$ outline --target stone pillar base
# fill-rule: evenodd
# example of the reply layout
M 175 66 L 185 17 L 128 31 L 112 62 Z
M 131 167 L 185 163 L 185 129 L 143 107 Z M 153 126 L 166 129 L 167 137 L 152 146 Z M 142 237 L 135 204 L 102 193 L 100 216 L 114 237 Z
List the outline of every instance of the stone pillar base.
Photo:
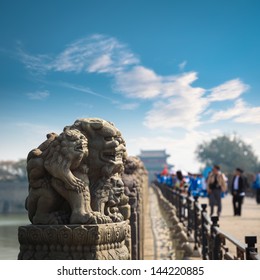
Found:
M 131 259 L 130 228 L 128 222 L 124 221 L 125 222 L 94 225 L 34 225 L 20 226 L 18 230 L 18 237 L 20 245 L 20 251 L 18 257 L 19 260 L 64 260 L 68 259 L 77 260 L 127 260 Z

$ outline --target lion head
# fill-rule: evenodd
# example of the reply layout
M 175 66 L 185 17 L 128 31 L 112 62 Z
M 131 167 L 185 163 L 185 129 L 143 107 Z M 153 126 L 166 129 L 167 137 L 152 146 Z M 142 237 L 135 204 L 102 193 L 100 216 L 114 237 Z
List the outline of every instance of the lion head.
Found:
M 87 159 L 88 164 L 89 168 L 89 176 L 93 178 L 105 177 L 109 177 L 116 173 L 121 173 L 123 170 L 123 163 L 126 157 L 126 153 L 125 142 L 119 130 L 110 122 L 101 119 L 95 118 L 78 119 L 71 128 L 74 128 L 80 131 L 85 135 L 88 140 L 89 155 Z

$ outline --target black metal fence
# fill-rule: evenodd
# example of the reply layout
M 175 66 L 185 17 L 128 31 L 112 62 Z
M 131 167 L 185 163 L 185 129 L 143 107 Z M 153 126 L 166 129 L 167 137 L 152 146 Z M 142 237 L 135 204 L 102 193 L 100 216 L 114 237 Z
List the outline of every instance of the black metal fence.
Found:
M 176 212 L 180 222 L 185 226 L 187 234 L 192 242 L 194 247 L 193 250 L 199 252 L 202 259 L 207 260 L 260 260 L 260 257 L 255 246 L 257 242 L 257 236 L 245 236 L 245 243 L 242 243 L 229 234 L 220 229 L 217 216 L 212 216 L 211 219 L 207 213 L 207 204 L 199 204 L 198 197 L 184 194 L 165 185 L 161 184 L 155 185 L 160 189 L 164 197 L 176 208 Z

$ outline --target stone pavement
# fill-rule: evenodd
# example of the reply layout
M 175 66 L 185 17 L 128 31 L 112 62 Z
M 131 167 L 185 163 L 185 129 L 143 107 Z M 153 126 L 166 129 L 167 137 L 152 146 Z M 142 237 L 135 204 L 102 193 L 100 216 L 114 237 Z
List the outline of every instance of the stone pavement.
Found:
M 144 260 L 167 260 L 174 259 L 174 253 L 172 248 L 172 244 L 169 231 L 165 221 L 161 214 L 159 207 L 157 198 L 155 193 L 153 189 L 149 187 L 149 204 L 146 209 L 145 228 Z
M 244 240 L 245 236 L 257 236 L 258 242 L 257 244 L 258 252 L 260 252 L 260 205 L 256 203 L 255 199 L 247 197 L 244 200 L 242 208 L 242 216 L 233 216 L 232 195 L 228 195 L 222 199 L 223 209 L 219 222 L 220 228 L 227 233 L 242 243 L 246 243 Z M 149 188 L 149 206 L 146 210 L 145 227 L 144 259 L 150 260 L 153 259 L 174 259 L 174 253 L 171 247 L 171 243 L 169 237 L 169 233 L 166 225 L 162 217 L 158 206 L 158 202 L 155 194 L 152 188 Z M 231 253 L 235 254 L 235 247 L 232 246 L 231 243 L 227 243 Z M 208 198 L 199 198 L 199 203 L 208 203 Z
M 151 188 L 149 188 L 148 192 L 149 196 L 149 200 L 148 198 L 149 203 L 150 204 L 146 205 L 145 211 L 145 215 L 144 224 L 145 222 L 144 229 L 144 259 L 147 260 L 154 260 L 155 258 L 155 245 L 154 234 L 152 228 L 152 224 L 150 212 L 151 207 L 152 203 L 150 196 Z

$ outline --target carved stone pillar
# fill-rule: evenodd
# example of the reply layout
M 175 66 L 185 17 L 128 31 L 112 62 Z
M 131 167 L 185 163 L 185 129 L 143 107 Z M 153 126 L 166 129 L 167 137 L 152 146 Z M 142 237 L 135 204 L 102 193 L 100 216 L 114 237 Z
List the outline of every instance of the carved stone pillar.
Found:
M 129 198 L 129 203 L 131 207 L 130 226 L 131 224 L 132 258 L 134 260 L 138 260 L 143 259 L 144 251 L 144 218 L 145 220 L 144 213 L 145 213 L 144 208 L 147 204 L 144 204 L 147 202 L 148 182 L 148 174 L 141 160 L 137 157 L 130 156 L 126 160 L 125 165 L 125 169 L 124 173 L 122 177 L 125 187 L 126 193 Z
M 129 224 L 130 210 L 122 177 L 126 156 L 125 142 L 119 130 L 110 122 L 96 118 L 77 119 L 72 126 L 66 126 L 60 135 L 53 133 L 47 134 L 47 139 L 40 146 L 29 153 L 27 159 L 27 166 L 29 185 L 29 193 L 25 203 L 29 218 L 32 224 L 27 226 L 19 227 L 19 233 L 20 251 L 18 259 L 100 259 L 122 259 L 126 260 L 131 258 L 131 232 Z
M 18 237 L 20 245 L 20 251 L 18 259 L 23 260 L 54 260 L 56 259 L 61 260 L 70 259 L 75 260 L 79 259 L 92 260 L 129 260 L 130 258 L 129 238 L 130 228 L 127 222 L 123 222 L 98 225 L 31 225 L 19 227 L 18 233 Z

